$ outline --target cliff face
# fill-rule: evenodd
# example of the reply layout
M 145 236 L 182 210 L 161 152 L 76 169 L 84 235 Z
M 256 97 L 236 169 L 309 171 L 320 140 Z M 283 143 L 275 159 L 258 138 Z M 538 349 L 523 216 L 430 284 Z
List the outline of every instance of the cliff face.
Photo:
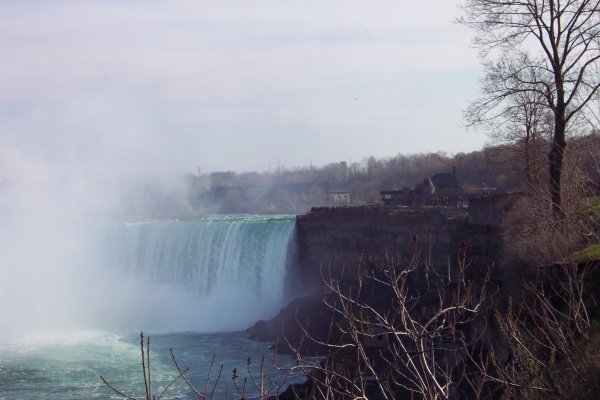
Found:
M 469 263 L 468 273 L 470 278 L 479 283 L 490 265 L 495 264 L 500 260 L 501 252 L 499 228 L 495 226 L 469 224 L 467 216 L 444 216 L 439 209 L 419 209 L 372 207 L 313 208 L 310 213 L 296 217 L 296 268 L 290 277 L 291 283 L 290 288 L 298 295 L 309 296 L 292 303 L 282 310 L 279 316 L 270 321 L 261 321 L 247 331 L 253 337 L 274 342 L 282 333 L 293 346 L 302 342 L 302 333 L 297 326 L 299 322 L 308 329 L 312 337 L 326 342 L 331 315 L 330 309 L 323 305 L 321 298 L 325 294 L 323 280 L 331 276 L 350 286 L 357 278 L 357 270 L 362 261 L 362 267 L 377 271 L 387 259 L 402 267 L 411 262 L 415 253 L 419 254 L 418 265 L 429 262 L 443 271 L 458 264 L 459 253 L 466 248 L 466 257 Z M 412 276 L 410 284 L 413 289 L 423 293 L 427 291 L 423 274 L 425 269 L 419 268 Z M 502 286 L 508 280 L 502 268 L 496 267 L 492 273 L 492 285 Z M 368 300 L 376 304 L 387 304 L 390 294 L 375 288 L 376 296 Z M 288 352 L 290 347 L 278 345 L 278 352 Z M 316 347 L 309 347 L 308 352 L 319 351 Z M 515 282 L 521 281 L 513 277 Z
M 415 254 L 419 254 L 419 263 L 424 264 L 428 259 L 434 266 L 443 267 L 456 261 L 460 249 L 466 244 L 468 257 L 473 263 L 484 264 L 495 261 L 499 253 L 497 227 L 469 225 L 466 216 L 448 218 L 436 209 L 414 209 L 371 207 L 354 207 L 350 208 L 314 208 L 310 213 L 297 217 L 296 230 L 298 253 L 298 263 L 301 277 L 305 283 L 319 283 L 323 274 L 341 277 L 345 280 L 352 280 L 361 258 L 366 266 L 376 268 L 387 258 L 397 264 L 408 264 Z

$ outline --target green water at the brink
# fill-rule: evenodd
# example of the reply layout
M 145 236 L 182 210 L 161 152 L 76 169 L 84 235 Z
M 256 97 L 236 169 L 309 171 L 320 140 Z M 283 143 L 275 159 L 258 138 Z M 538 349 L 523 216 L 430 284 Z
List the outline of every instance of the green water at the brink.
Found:
M 257 320 L 272 317 L 287 299 L 284 282 L 289 259 L 288 246 L 293 237 L 294 219 L 289 217 L 248 217 L 209 218 L 199 221 L 150 221 L 122 224 L 110 227 L 102 246 L 102 266 L 98 275 L 86 274 L 86 286 L 74 281 L 60 296 L 69 300 L 68 289 L 74 292 L 79 312 L 62 316 L 70 328 L 47 333 L 42 329 L 20 336 L 3 337 L 3 331 L 8 331 L 20 321 L 0 321 L 0 399 L 67 399 L 120 398 L 102 383 L 100 375 L 124 392 L 136 398 L 145 398 L 138 335 L 141 329 L 150 331 L 152 378 L 156 396 L 178 374 L 167 349 L 173 348 L 181 365 L 191 367 L 189 378 L 203 391 L 211 358 L 216 353 L 217 361 L 212 374 L 214 378 L 220 365 L 224 364 L 223 373 L 214 398 L 240 398 L 231 380 L 233 367 L 238 369 L 241 381 L 245 376 L 247 356 L 253 359 L 251 369 L 258 375 L 260 357 L 266 356 L 265 373 L 281 384 L 289 378 L 288 373 L 271 368 L 271 344 L 251 341 L 241 331 Z M 167 392 L 166 399 L 196 398 L 181 380 Z M 51 319 L 60 317 L 48 298 L 49 308 L 39 303 L 29 316 L 46 315 Z M 291 358 L 278 357 L 281 366 L 290 366 Z M 64 316 L 74 315 L 74 322 Z M 84 329 L 76 329 L 78 322 Z

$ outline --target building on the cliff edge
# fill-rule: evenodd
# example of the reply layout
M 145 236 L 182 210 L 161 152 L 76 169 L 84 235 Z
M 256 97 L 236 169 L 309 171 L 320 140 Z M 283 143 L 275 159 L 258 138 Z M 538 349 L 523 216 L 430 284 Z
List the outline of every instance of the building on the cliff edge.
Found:
M 455 169 L 453 169 L 453 173 L 436 173 L 431 176 L 426 178 L 423 182 L 415 186 L 414 189 L 406 188 L 399 190 L 387 190 L 380 193 L 382 202 L 384 206 L 394 207 L 411 206 L 440 206 L 462 208 L 467 206 L 466 196 L 463 188 L 459 186 L 456 176 Z
M 351 200 L 350 191 L 347 187 L 345 183 L 341 182 L 335 182 L 329 181 L 327 185 L 327 206 L 346 206 L 351 204 Z
M 327 192 L 328 201 L 328 205 L 333 206 L 342 206 L 350 204 L 350 192 L 346 190 L 332 190 Z

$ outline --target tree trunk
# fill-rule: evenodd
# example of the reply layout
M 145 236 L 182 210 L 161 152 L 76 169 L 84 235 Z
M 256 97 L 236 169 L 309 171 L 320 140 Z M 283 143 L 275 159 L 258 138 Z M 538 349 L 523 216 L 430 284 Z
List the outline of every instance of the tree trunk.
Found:
M 564 112 L 561 114 L 559 110 L 557 110 L 555 120 L 554 135 L 552 145 L 548 156 L 549 162 L 550 195 L 552 206 L 552 210 L 555 218 L 559 219 L 564 216 L 561 199 L 561 177 L 564 151 L 566 147 L 566 142 L 565 138 L 566 130 L 566 124 L 564 116 Z
M 564 151 L 566 147 L 566 112 L 567 106 L 565 100 L 564 82 L 559 60 L 557 48 L 553 45 L 554 55 L 554 77 L 556 88 L 556 106 L 554 110 L 554 132 L 552 144 L 548 157 L 549 161 L 550 196 L 551 200 L 553 214 L 556 220 L 564 218 L 564 211 L 562 207 L 561 194 L 561 177 Z
M 525 168 L 527 183 L 527 190 L 529 191 L 532 186 L 532 179 L 530 154 L 530 150 L 531 132 L 532 128 L 530 123 L 528 120 L 526 123 L 526 134 L 524 146 L 525 154 Z

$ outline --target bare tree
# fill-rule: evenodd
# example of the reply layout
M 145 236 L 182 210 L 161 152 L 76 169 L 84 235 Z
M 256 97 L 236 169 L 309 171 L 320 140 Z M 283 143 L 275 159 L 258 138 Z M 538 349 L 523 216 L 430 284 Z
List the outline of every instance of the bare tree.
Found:
M 534 93 L 544 100 L 544 104 L 552 113 L 554 118 L 552 141 L 548 156 L 549 186 L 553 211 L 556 216 L 561 216 L 561 174 L 568 127 L 580 115 L 589 111 L 591 103 L 597 96 L 600 84 L 600 0 L 465 0 L 464 5 L 465 16 L 458 21 L 474 29 L 476 33 L 475 43 L 481 50 L 484 58 L 492 58 L 500 52 L 501 56 L 516 60 L 522 60 L 522 69 L 532 69 L 535 73 L 524 79 L 508 70 L 509 76 L 503 77 L 506 85 L 491 92 L 488 96 L 499 104 L 519 93 Z
M 144 338 L 144 332 L 140 332 L 140 343 L 143 383 L 145 393 L 143 399 L 148 400 L 157 400 L 164 399 L 167 393 L 180 378 L 184 381 L 195 397 L 201 400 L 211 400 L 215 398 L 217 388 L 223 383 L 222 378 L 224 365 L 220 364 L 215 378 L 213 374 L 215 367 L 216 357 L 214 353 L 208 368 L 203 388 L 196 387 L 187 376 L 190 367 L 182 368 L 176 357 L 172 348 L 169 349 L 171 358 L 178 374 L 156 395 L 156 386 L 152 380 L 152 371 L 150 357 L 150 337 Z M 277 399 L 282 387 L 287 383 L 285 379 L 281 381 L 276 381 L 270 378 L 266 372 L 265 358 L 262 356 L 258 370 L 253 370 L 251 356 L 246 359 L 246 372 L 244 377 L 240 377 L 241 371 L 234 367 L 232 374 L 232 379 L 235 390 L 234 396 L 239 396 L 240 399 L 245 400 L 250 396 L 260 400 Z M 115 393 L 121 397 L 131 400 L 139 399 L 116 387 L 101 375 L 100 377 L 103 383 Z M 276 363 L 273 354 L 272 366 Z M 224 397 L 227 398 L 227 392 Z
M 215 359 L 214 355 L 211 363 L 207 380 L 207 388 L 204 394 L 199 393 L 196 389 L 192 387 L 185 373 L 189 370 L 189 367 L 182 370 L 179 366 L 171 349 L 171 353 L 173 360 L 180 374 L 172 379 L 157 396 L 155 394 L 152 379 L 150 356 L 150 337 L 147 337 L 145 342 L 143 331 L 140 334 L 140 346 L 142 369 L 142 373 L 144 381 L 144 391 L 145 389 L 144 399 L 149 400 L 159 400 L 164 398 L 167 392 L 176 382 L 179 378 L 183 378 L 185 381 L 200 398 L 205 400 L 212 398 L 212 394 L 208 396 L 208 383 L 210 380 L 210 372 L 214 364 Z M 118 395 L 130 400 L 137 400 L 137 398 L 120 390 L 110 383 L 103 377 L 103 376 L 99 376 L 105 385 Z M 214 385 L 212 393 L 220 378 L 222 370 L 222 365 L 219 373 L 219 377 Z
M 496 319 L 506 340 L 503 351 L 509 350 L 511 357 L 507 362 L 499 360 L 493 350 L 476 363 L 487 381 L 500 385 L 505 395 L 510 398 L 545 400 L 550 399 L 587 399 L 596 398 L 600 385 L 600 353 L 597 346 L 598 336 L 591 328 L 593 322 L 588 310 L 595 300 L 589 286 L 591 282 L 590 275 L 598 272 L 589 264 L 565 264 L 539 269 L 534 280 L 524 283 L 522 297 L 517 305 L 510 302 L 505 312 L 496 311 Z
M 492 289 L 489 271 L 473 271 L 465 260 L 464 250 L 457 267 L 441 270 L 429 264 L 421 265 L 414 259 L 406 267 L 388 260 L 380 269 L 363 263 L 352 283 L 328 276 L 325 283 L 329 292 L 322 300 L 332 314 L 328 339 L 318 342 L 330 351 L 323 360 L 311 360 L 304 355 L 301 344 L 294 347 L 298 370 L 310 378 L 308 384 L 293 386 L 285 398 L 314 399 L 390 399 L 405 398 L 426 400 L 491 399 L 590 399 L 595 397 L 600 389 L 600 336 L 595 330 L 590 307 L 598 308 L 595 296 L 598 283 L 598 265 L 571 263 L 532 268 L 526 281 L 510 283 L 522 291 L 521 299 L 516 306 L 508 295 Z M 305 340 L 318 341 L 306 328 Z
M 525 55 L 522 59 L 516 60 L 505 57 L 495 62 L 485 62 L 485 75 L 482 86 L 483 96 L 471 103 L 465 113 L 465 117 L 469 124 L 483 127 L 491 138 L 494 146 L 504 158 L 509 157 L 522 162 L 528 186 L 534 184 L 534 176 L 538 176 L 538 155 L 546 149 L 552 126 L 552 122 L 546 106 L 544 97 L 538 92 L 527 90 L 527 86 L 523 82 L 537 81 L 535 68 L 522 66 L 531 64 Z M 508 86 L 517 89 L 513 95 L 505 98 L 498 95 L 505 91 Z
M 489 269 L 470 275 L 464 253 L 457 267 L 439 269 L 428 263 L 423 267 L 415 257 L 407 266 L 389 260 L 380 268 L 363 265 L 357 272 L 356 280 L 350 285 L 335 278 L 325 279 L 329 294 L 322 300 L 332 314 L 329 339 L 321 343 L 331 351 L 323 361 L 306 361 L 300 345 L 294 349 L 297 359 L 296 369 L 312 378 L 312 386 L 302 394 L 296 393 L 301 398 L 338 399 L 392 399 L 401 398 L 443 400 L 460 398 L 460 391 L 468 391 L 467 398 L 482 398 L 488 388 L 472 374 L 482 376 L 477 370 L 470 371 L 466 362 L 469 354 L 485 331 L 484 304 L 488 299 Z M 306 340 L 317 340 L 305 330 Z

